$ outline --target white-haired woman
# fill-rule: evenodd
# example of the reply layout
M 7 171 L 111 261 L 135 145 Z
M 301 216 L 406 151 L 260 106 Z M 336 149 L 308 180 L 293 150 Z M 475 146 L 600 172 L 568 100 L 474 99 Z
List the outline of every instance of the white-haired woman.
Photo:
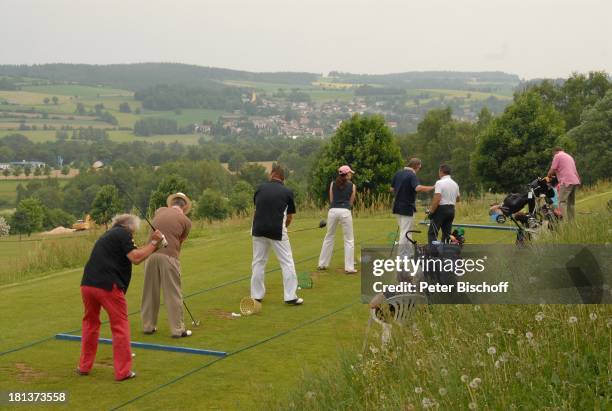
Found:
M 138 248 L 133 239 L 133 235 L 139 228 L 140 220 L 137 216 L 125 214 L 114 217 L 112 227 L 97 240 L 85 268 L 81 283 L 81 292 L 84 308 L 84 314 L 82 324 L 82 344 L 80 360 L 77 372 L 81 375 L 87 375 L 93 367 L 97 350 L 100 325 L 100 309 L 104 308 L 109 317 L 112 337 L 115 379 L 120 381 L 132 378 L 136 375 L 131 369 L 132 359 L 130 344 L 130 329 L 125 294 L 130 282 L 132 271 L 132 264 L 139 264 L 155 251 L 163 236 L 157 229 L 153 234 L 151 241 L 145 246 Z
M 354 266 L 354 241 L 351 209 L 355 200 L 356 188 L 351 179 L 354 172 L 348 165 L 343 165 L 338 170 L 338 174 L 335 180 L 330 183 L 329 191 L 330 207 L 328 214 L 327 225 L 327 232 L 322 247 L 318 264 L 318 270 L 326 270 L 331 261 L 333 250 L 335 234 L 338 224 L 342 225 L 344 240 L 344 269 L 346 274 L 352 274 L 356 273 Z

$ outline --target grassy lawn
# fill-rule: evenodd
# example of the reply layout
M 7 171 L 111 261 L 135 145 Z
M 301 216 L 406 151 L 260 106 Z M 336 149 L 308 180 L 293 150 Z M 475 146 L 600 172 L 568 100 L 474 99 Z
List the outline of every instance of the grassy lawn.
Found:
M 220 116 L 227 113 L 219 110 L 199 109 L 181 109 L 180 114 L 176 114 L 175 111 L 145 111 L 143 116 L 152 117 L 170 119 L 176 120 L 179 126 L 185 126 L 190 124 L 202 122 L 203 120 L 216 122 Z
M 319 273 L 314 270 L 324 232 L 317 229 L 292 234 L 291 239 L 297 272 L 312 272 L 314 288 L 299 291 L 306 302 L 303 307 L 287 307 L 282 302 L 282 282 L 278 270 L 267 274 L 267 294 L 261 315 L 229 319 L 227 313 L 238 312 L 239 299 L 249 294 L 251 240 L 248 234 L 249 219 L 198 229 L 199 237 L 188 240 L 182 253 L 183 288 L 186 301 L 193 314 L 203 322 L 190 339 L 178 340 L 169 339 L 165 310 L 161 309 L 158 334 L 147 336 L 141 332 L 138 311 L 142 289 L 142 267 L 136 267 L 127 297 L 134 341 L 212 349 L 232 354 L 221 360 L 210 357 L 135 349 L 134 369 L 140 374 L 134 381 L 115 383 L 112 377 L 112 352 L 110 346 L 100 345 L 94 372 L 89 377 L 79 377 L 72 372 L 78 360 L 80 344 L 54 340 L 53 335 L 60 332 L 79 333 L 82 308 L 78 288 L 82 267 L 57 273 L 49 272 L 47 277 L 0 289 L 4 298 L 0 299 L 0 311 L 12 314 L 3 321 L 3 337 L 0 341 L 0 374 L 5 381 L 13 381 L 20 390 L 68 390 L 71 408 L 83 408 L 94 404 L 97 409 L 107 409 L 126 404 L 127 409 L 166 409 L 177 408 L 242 409 L 264 408 L 261 400 L 273 398 L 280 401 L 296 389 L 304 375 L 320 371 L 338 362 L 338 353 L 361 342 L 367 318 L 367 307 L 359 304 L 360 276 L 345 276 L 342 271 L 342 237 L 337 235 L 334 258 L 328 271 Z M 385 214 L 380 216 L 356 217 L 354 223 L 357 243 L 385 244 L 389 233 L 395 233 L 396 221 L 392 216 Z M 513 233 L 468 229 L 465 234 L 471 243 L 513 242 Z M 585 198 L 579 208 L 586 209 L 612 197 L 612 193 L 602 189 L 593 199 Z M 315 227 L 321 215 L 301 218 L 298 214 L 293 229 Z M 476 218 L 466 219 L 474 213 L 466 210 L 459 213 L 458 222 L 487 222 L 486 208 Z M 439 316 L 453 325 L 451 308 L 439 307 Z M 272 256 L 267 267 L 271 271 L 279 266 Z M 44 341 L 10 353 L 5 352 L 40 340 Z M 101 337 L 110 337 L 108 325 L 103 325 Z M 22 252 L 17 242 L 7 254 Z M 419 242 L 426 240 L 423 233 L 418 235 Z
M 0 209 L 3 208 L 3 202 L 9 202 L 9 208 L 14 208 L 14 203 L 16 200 L 16 189 L 19 184 L 23 185 L 27 184 L 27 180 L 3 180 L 3 176 L 0 176 Z
M 109 136 L 112 141 L 123 142 L 141 141 L 152 142 L 162 142 L 169 143 L 178 142 L 183 144 L 192 145 L 198 144 L 198 139 L 203 135 L 196 134 L 174 135 L 157 135 L 148 137 L 134 136 L 131 131 L 109 131 Z
M 38 93 L 61 96 L 77 96 L 80 98 L 86 99 L 112 97 L 120 96 L 131 97 L 133 96 L 133 92 L 126 90 L 117 89 L 105 87 L 98 87 L 70 84 L 64 84 L 60 85 L 29 86 L 23 87 L 23 90 L 31 92 Z

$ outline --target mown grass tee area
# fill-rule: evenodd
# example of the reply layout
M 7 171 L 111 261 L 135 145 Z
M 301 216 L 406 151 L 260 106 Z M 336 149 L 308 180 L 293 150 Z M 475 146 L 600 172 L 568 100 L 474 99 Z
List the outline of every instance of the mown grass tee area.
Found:
M 391 350 L 380 350 L 380 327 L 373 325 L 366 354 L 361 352 L 369 308 L 359 303 L 360 278 L 343 274 L 342 238 L 337 236 L 333 263 L 327 272 L 315 272 L 324 231 L 318 230 L 301 231 L 290 235 L 297 272 L 311 272 L 315 287 L 298 292 L 306 301 L 300 308 L 283 305 L 281 277 L 275 257 L 270 257 L 266 281 L 268 289 L 261 314 L 232 319 L 230 313 L 239 311 L 239 300 L 249 294 L 251 256 L 250 219 L 242 219 L 209 226 L 196 230 L 182 251 L 183 289 L 186 303 L 202 324 L 189 339 L 171 340 L 163 306 L 156 335 L 144 335 L 140 329 L 139 308 L 142 286 L 142 267 L 136 267 L 127 295 L 133 341 L 203 348 L 229 352 L 225 358 L 135 349 L 134 369 L 138 378 L 118 384 L 113 378 L 111 346 L 100 345 L 93 373 L 83 378 L 75 373 L 81 344 L 53 339 L 60 331 L 79 335 L 82 306 L 79 290 L 82 268 L 43 271 L 18 279 L 16 284 L 1 286 L 2 338 L 0 342 L 0 378 L 3 390 L 68 392 L 70 409 L 313 409 L 417 409 L 435 407 L 442 409 L 605 409 L 610 403 L 612 312 L 609 306 L 437 306 L 415 310 L 414 324 L 396 335 Z M 577 224 L 559 234 L 556 241 L 609 242 L 611 215 L 605 204 L 612 198 L 612 188 L 608 185 L 579 197 Z M 388 235 L 396 230 L 395 218 L 385 213 L 362 213 L 353 220 L 357 244 L 388 244 Z M 84 244 L 81 252 L 87 254 L 95 237 L 87 236 L 69 240 L 24 243 L 0 242 L 0 264 L 16 264 L 15 258 L 29 258 L 28 250 L 37 247 Z M 467 229 L 467 242 L 514 244 L 513 233 Z M 461 208 L 457 222 L 486 222 L 486 209 L 483 204 Z M 297 216 L 293 229 L 315 227 L 324 212 Z M 111 337 L 108 324 L 102 325 L 101 337 Z

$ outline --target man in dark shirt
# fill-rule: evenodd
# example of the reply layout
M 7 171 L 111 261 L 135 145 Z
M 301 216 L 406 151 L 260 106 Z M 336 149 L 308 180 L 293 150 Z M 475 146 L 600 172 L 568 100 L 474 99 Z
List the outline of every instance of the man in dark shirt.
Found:
M 251 297 L 259 301 L 264 298 L 265 290 L 264 278 L 269 248 L 272 247 L 281 266 L 284 288 L 284 301 L 291 305 L 299 305 L 303 303 L 303 299 L 298 297 L 296 293 L 298 284 L 290 243 L 287 234 L 287 228 L 290 224 L 296 211 L 293 192 L 284 185 L 284 170 L 278 165 L 273 165 L 270 181 L 259 186 L 254 195 L 255 213 L 252 227 L 253 245 L 253 253 L 251 287 Z
M 77 372 L 82 375 L 87 375 L 93 367 L 97 350 L 100 325 L 100 309 L 104 308 L 109 317 L 112 336 L 115 378 L 119 381 L 135 377 L 135 373 L 131 371 L 132 359 L 130 345 L 130 332 L 125 295 L 130 283 L 132 271 L 132 264 L 138 264 L 146 259 L 157 247 L 162 238 L 162 233 L 156 230 L 152 236 L 150 243 L 140 248 L 135 245 L 132 234 L 138 230 L 140 220 L 136 216 L 125 214 L 114 217 L 112 228 L 103 234 L 96 242 L 85 268 L 81 283 L 81 291 L 84 308 L 84 314 L 82 324 L 82 343 L 80 360 Z
M 421 185 L 416 175 L 421 168 L 422 164 L 421 160 L 417 158 L 412 158 L 404 169 L 397 172 L 394 176 L 391 185 L 391 190 L 394 194 L 393 212 L 396 216 L 398 223 L 399 240 L 398 245 L 398 254 L 401 256 L 407 255 L 410 251 L 408 247 L 408 240 L 406 237 L 406 233 L 413 228 L 414 214 L 416 211 L 416 193 L 432 191 L 435 187 Z M 408 237 L 412 238 L 410 232 Z

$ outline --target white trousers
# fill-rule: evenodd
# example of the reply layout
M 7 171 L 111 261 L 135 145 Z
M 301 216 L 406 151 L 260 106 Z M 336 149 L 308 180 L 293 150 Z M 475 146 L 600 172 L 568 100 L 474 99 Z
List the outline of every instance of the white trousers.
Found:
M 298 298 L 296 293 L 298 285 L 298 282 L 289 240 L 284 233 L 282 240 L 274 240 L 264 237 L 253 236 L 253 254 L 252 267 L 251 290 L 251 297 L 255 299 L 263 299 L 266 291 L 264 282 L 265 278 L 265 269 L 268 259 L 268 255 L 270 247 L 273 249 L 280 264 L 283 278 L 284 292 L 284 301 L 290 301 Z
M 410 216 L 400 215 L 396 214 L 396 216 L 399 228 L 398 254 L 400 257 L 406 256 L 410 257 L 412 253 L 411 245 L 406 237 L 406 233 L 413 228 L 414 216 Z M 412 240 L 412 232 L 408 235 Z
M 354 271 L 354 240 L 352 218 L 352 214 L 350 210 L 342 208 L 331 208 L 328 213 L 327 224 L 327 232 L 322 247 L 318 264 L 319 267 L 328 267 L 332 257 L 334 245 L 335 235 L 338 224 L 341 224 L 344 238 L 344 267 L 345 271 Z

